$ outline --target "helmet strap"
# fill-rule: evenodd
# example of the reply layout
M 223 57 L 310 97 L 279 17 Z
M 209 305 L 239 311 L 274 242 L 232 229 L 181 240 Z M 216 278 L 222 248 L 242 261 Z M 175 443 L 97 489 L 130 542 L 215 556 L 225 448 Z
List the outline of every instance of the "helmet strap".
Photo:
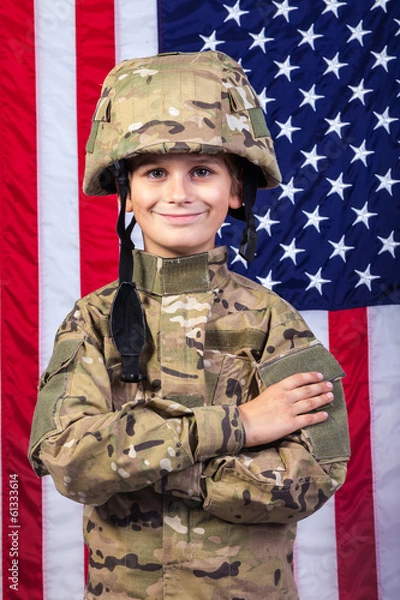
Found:
M 124 161 L 115 163 L 112 170 L 118 183 L 120 202 L 120 211 L 117 223 L 117 231 L 120 241 L 119 286 L 111 310 L 111 332 L 114 343 L 121 356 L 122 365 L 121 380 L 125 382 L 137 382 L 145 378 L 140 369 L 139 359 L 144 347 L 146 339 L 146 328 L 143 308 L 135 285 L 132 281 L 133 273 L 133 253 L 134 245 L 131 239 L 131 234 L 136 221 L 134 215 L 127 227 L 125 223 L 126 205 L 129 183 Z
M 245 213 L 246 224 L 243 232 L 242 239 L 239 249 L 239 254 L 248 262 L 252 262 L 254 259 L 258 236 L 256 229 L 256 223 L 253 211 L 253 207 L 255 203 L 258 185 L 258 167 L 249 162 L 245 166 L 243 176 L 243 201 Z

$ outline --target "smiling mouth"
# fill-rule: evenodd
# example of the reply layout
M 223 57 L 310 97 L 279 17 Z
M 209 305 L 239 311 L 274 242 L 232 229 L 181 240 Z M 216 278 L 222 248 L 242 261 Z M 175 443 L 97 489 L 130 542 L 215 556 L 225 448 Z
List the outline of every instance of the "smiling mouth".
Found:
M 195 220 L 205 212 L 196 212 L 198 213 L 172 214 L 156 213 L 164 219 L 171 222 L 176 223 L 185 223 L 190 222 Z

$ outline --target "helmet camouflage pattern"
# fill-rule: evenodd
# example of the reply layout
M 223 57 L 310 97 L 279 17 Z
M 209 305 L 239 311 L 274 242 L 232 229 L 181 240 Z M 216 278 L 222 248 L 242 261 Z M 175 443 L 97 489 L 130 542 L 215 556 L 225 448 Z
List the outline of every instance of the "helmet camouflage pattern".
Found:
M 281 178 L 274 151 L 273 145 L 258 98 L 239 64 L 224 53 L 213 51 L 196 53 L 174 53 L 123 61 L 114 67 L 105 79 L 93 119 L 91 132 L 86 149 L 86 163 L 83 190 L 90 195 L 104 195 L 115 191 L 115 182 L 104 184 L 104 172 L 116 162 L 144 153 L 230 153 L 245 158 L 259 168 L 258 187 L 267 189 L 279 185 Z

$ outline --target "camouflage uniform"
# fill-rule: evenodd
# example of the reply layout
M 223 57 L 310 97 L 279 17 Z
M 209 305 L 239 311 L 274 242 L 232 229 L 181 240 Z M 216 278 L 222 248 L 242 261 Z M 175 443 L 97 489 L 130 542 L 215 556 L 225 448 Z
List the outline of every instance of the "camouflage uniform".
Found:
M 274 293 L 226 269 L 226 248 L 216 248 L 208 253 L 166 260 L 135 250 L 134 275 L 146 315 L 147 344 L 140 360 L 148 378 L 135 385 L 120 382 L 121 363 L 110 336 L 109 315 L 117 283 L 105 287 L 80 300 L 57 332 L 54 354 L 42 379 L 32 432 L 30 458 L 38 475 L 51 474 L 60 493 L 84 504 L 84 536 L 89 549 L 89 575 L 85 599 L 251 600 L 297 598 L 292 566 L 296 522 L 318 510 L 344 481 L 349 452 L 346 413 L 340 380 L 343 374 L 336 360 L 320 345 L 297 312 Z M 295 433 L 273 444 L 247 449 L 237 406 L 252 399 L 268 386 L 293 373 L 318 369 L 334 383 L 335 401 L 327 408 L 329 420 Z

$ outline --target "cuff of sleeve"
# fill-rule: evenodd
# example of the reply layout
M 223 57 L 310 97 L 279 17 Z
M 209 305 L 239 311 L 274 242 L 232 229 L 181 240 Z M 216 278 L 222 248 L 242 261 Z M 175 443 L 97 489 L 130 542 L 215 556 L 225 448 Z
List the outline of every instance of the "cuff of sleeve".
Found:
M 238 454 L 245 444 L 245 433 L 243 424 L 240 418 L 238 408 L 234 405 L 223 405 L 210 407 L 211 406 L 197 407 L 193 409 L 196 418 L 197 428 L 197 447 L 195 453 L 195 461 L 203 461 L 216 456 L 227 454 Z

